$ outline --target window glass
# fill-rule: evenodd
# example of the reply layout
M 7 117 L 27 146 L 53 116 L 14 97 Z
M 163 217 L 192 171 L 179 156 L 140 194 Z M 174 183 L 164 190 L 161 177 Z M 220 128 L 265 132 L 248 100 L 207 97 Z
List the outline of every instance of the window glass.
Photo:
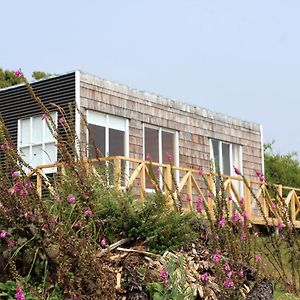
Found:
M 51 163 L 55 163 L 57 159 L 56 152 L 56 148 L 55 143 L 47 143 L 49 144 L 45 144 L 44 155 L 45 158 L 44 161 L 45 164 Z
M 159 162 L 159 131 L 160 130 L 156 129 L 145 127 L 145 132 L 144 130 L 145 138 L 145 157 L 147 160 L 147 156 L 150 155 L 152 161 L 157 162 Z
M 221 166 L 220 165 L 220 161 L 219 156 L 220 158 L 219 147 L 219 142 L 216 140 L 212 140 L 213 152 L 214 165 L 216 173 L 218 171 L 219 171 Z
M 125 156 L 125 133 L 126 132 L 118 130 L 109 128 L 109 156 L 115 156 L 119 155 L 121 156 Z
M 40 116 L 38 117 L 33 117 L 32 120 L 32 143 L 34 144 L 38 143 L 42 143 L 43 135 L 43 121 L 41 117 Z
M 28 145 L 30 142 L 30 118 L 21 120 L 20 121 L 21 132 L 20 137 L 20 144 L 23 145 Z
M 30 165 L 33 167 L 35 167 L 39 165 L 43 164 L 43 156 L 42 158 L 43 153 L 42 149 L 42 145 L 35 145 L 37 146 L 32 146 L 31 160 Z
M 21 147 L 20 150 L 22 159 L 26 162 L 29 163 L 30 159 L 30 148 L 29 146 L 27 147 Z
M 169 158 L 171 157 L 172 159 L 171 163 L 174 163 L 175 154 L 174 149 L 174 133 L 166 132 L 167 131 L 162 131 L 162 162 L 164 163 L 168 163 L 170 162 Z
M 230 153 L 230 145 L 226 143 L 222 143 L 222 158 L 223 162 L 222 169 L 222 173 L 226 175 L 230 175 L 231 174 L 230 169 L 231 171 Z
M 89 132 L 89 158 L 95 158 L 96 156 L 96 151 L 99 151 L 99 155 L 101 156 L 105 156 L 107 151 L 106 152 L 105 145 L 106 136 L 105 131 L 105 127 L 91 124 L 89 124 L 90 131 Z

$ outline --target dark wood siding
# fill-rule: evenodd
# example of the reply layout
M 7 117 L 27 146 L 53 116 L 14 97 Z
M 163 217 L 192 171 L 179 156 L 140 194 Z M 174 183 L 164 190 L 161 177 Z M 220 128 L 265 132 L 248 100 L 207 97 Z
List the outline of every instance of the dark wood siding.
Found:
M 30 117 L 36 115 L 42 114 L 41 108 L 38 105 L 31 97 L 26 87 L 23 85 L 0 90 L 0 112 L 4 120 L 4 122 L 10 133 L 14 143 L 17 145 L 17 141 L 18 119 Z M 54 103 L 60 106 L 68 113 L 69 111 L 68 105 L 71 103 L 75 104 L 75 72 L 53 78 L 43 80 L 33 83 L 32 86 L 37 96 L 39 97 L 49 110 L 58 111 L 49 103 Z

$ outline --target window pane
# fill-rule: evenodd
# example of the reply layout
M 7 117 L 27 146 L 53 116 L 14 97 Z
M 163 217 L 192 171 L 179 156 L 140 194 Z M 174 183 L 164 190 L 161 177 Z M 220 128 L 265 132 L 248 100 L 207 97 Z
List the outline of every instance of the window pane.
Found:
M 43 123 L 42 118 L 40 115 L 39 117 L 35 117 L 31 119 L 33 120 L 32 127 L 32 143 L 34 144 L 38 143 L 42 143 L 43 133 Z
M 109 156 L 115 156 L 119 155 L 121 156 L 125 156 L 125 133 L 126 132 L 118 130 L 109 128 Z
M 170 162 L 169 158 L 172 158 L 171 163 L 174 163 L 174 159 L 175 155 L 174 150 L 174 134 L 169 132 L 163 131 L 162 132 L 162 159 L 163 163 L 168 163 Z
M 158 141 L 159 135 L 159 130 L 145 127 L 145 144 L 144 155 L 146 159 L 149 154 L 150 156 L 152 161 L 155 162 L 159 162 L 159 139 Z
M 32 146 L 32 153 L 30 165 L 33 167 L 35 167 L 43 164 L 42 155 L 43 157 L 42 145 L 35 145 L 37 146 Z
M 105 145 L 105 129 L 104 127 L 91 124 L 89 124 L 90 131 L 89 132 L 89 158 L 95 158 L 96 156 L 96 150 L 97 148 L 100 156 L 105 156 L 106 152 Z
M 20 141 L 20 145 L 25 145 L 30 143 L 30 119 L 28 118 L 29 119 L 24 119 L 20 121 L 21 131 Z
M 220 169 L 220 165 L 219 156 L 220 158 L 219 149 L 219 142 L 215 140 L 212 140 L 213 152 L 214 163 L 215 171 L 219 171 Z
M 30 147 L 21 147 L 20 149 L 20 153 L 22 158 L 25 162 L 30 163 Z
M 229 146 L 231 145 L 224 143 L 222 143 L 222 152 L 223 168 L 222 173 L 226 175 L 230 175 L 230 170 L 231 169 L 230 162 L 230 153 Z
M 52 134 L 49 128 L 50 125 L 51 126 L 50 122 L 48 122 L 49 124 L 49 127 L 48 125 L 46 120 L 44 121 L 45 123 L 45 130 L 44 143 L 46 143 L 52 141 L 53 141 L 54 143 L 55 139 Z M 57 116 L 56 112 L 52 112 L 51 115 L 52 118 L 55 124 L 56 126 L 57 124 Z
M 51 163 L 55 163 L 57 160 L 57 148 L 55 147 L 55 143 L 47 143 L 49 144 L 45 144 L 44 155 L 44 163 L 46 164 Z

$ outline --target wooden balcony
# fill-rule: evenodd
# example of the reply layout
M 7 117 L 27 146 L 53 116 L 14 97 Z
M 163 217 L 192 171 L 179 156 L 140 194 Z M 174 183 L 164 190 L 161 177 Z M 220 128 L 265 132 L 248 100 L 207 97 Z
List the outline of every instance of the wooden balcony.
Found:
M 221 191 L 216 186 L 223 186 L 222 199 L 225 199 L 230 218 L 241 209 L 246 212 L 247 218 L 252 224 L 275 226 L 282 222 L 282 215 L 287 216 L 288 222 L 292 223 L 295 227 L 300 228 L 300 189 L 278 185 L 271 185 L 261 181 L 242 178 L 241 176 L 232 176 L 220 175 L 194 169 L 182 167 L 177 167 L 170 164 L 162 164 L 119 156 L 101 158 L 97 160 L 85 161 L 86 169 L 90 172 L 98 172 L 102 169 L 104 171 L 101 177 L 104 183 L 110 188 L 114 188 L 118 190 L 131 190 L 142 202 L 148 193 L 158 190 L 164 193 L 170 205 L 174 204 L 174 200 L 184 210 L 196 210 L 197 204 L 199 197 L 206 207 L 213 219 L 217 202 L 221 197 Z M 42 197 L 42 186 L 47 185 L 51 193 L 52 188 L 51 183 L 50 176 L 46 174 L 45 169 L 50 168 L 57 167 L 57 172 L 63 174 L 64 172 L 64 164 L 58 162 L 57 164 L 40 166 L 31 171 L 28 175 L 36 180 L 36 186 L 38 194 Z M 201 212 L 206 215 L 205 211 Z

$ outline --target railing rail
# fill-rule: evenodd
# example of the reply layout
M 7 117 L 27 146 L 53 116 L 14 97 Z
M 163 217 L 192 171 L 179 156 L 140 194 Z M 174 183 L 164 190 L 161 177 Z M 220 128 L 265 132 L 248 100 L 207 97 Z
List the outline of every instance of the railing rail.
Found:
M 184 210 L 195 210 L 197 207 L 197 202 L 199 198 L 206 204 L 211 216 L 214 216 L 214 209 L 216 205 L 213 195 L 215 196 L 218 184 L 223 184 L 223 188 L 227 201 L 227 207 L 230 217 L 236 212 L 236 208 L 239 202 L 243 202 L 243 207 L 250 222 L 264 225 L 275 226 L 282 222 L 280 210 L 287 209 L 291 220 L 296 227 L 300 227 L 300 200 L 300 188 L 295 188 L 279 185 L 272 185 L 258 180 L 246 179 L 236 176 L 221 175 L 213 173 L 199 171 L 199 169 L 175 166 L 168 164 L 163 164 L 121 156 L 114 156 L 110 157 L 104 157 L 85 161 L 87 170 L 91 172 L 97 172 L 97 167 L 102 164 L 106 165 L 106 169 L 110 170 L 108 181 L 110 186 L 114 186 L 117 190 L 126 189 L 131 189 L 138 195 L 141 200 L 145 200 L 146 194 L 156 189 L 160 189 L 167 196 L 167 202 L 178 201 Z M 42 198 L 42 187 L 44 183 L 52 193 L 54 191 L 45 169 L 56 167 L 63 175 L 65 166 L 64 162 L 39 166 L 26 175 L 30 177 L 36 176 L 36 186 L 38 195 Z

